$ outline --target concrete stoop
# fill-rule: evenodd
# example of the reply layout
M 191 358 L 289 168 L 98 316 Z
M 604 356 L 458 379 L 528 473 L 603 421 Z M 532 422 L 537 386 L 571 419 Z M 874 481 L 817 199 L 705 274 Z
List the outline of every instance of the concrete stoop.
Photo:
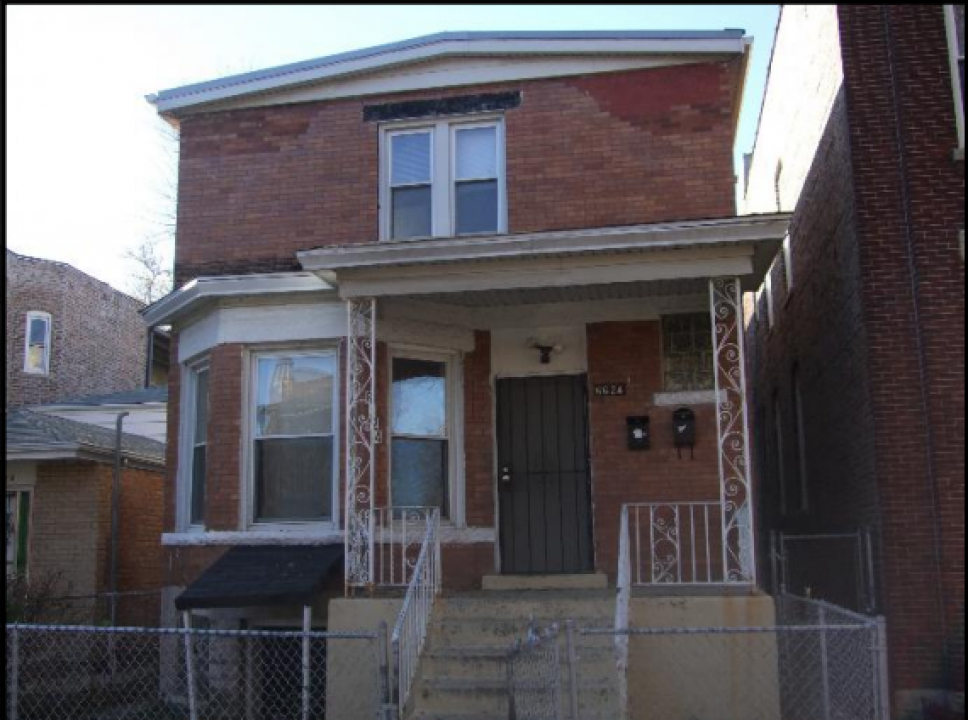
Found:
M 427 641 L 406 713 L 407 720 L 507 720 L 509 713 L 509 697 L 507 681 L 509 651 L 518 639 L 525 637 L 530 620 L 543 629 L 556 622 L 560 627 L 562 706 L 567 718 L 570 693 L 564 630 L 564 620 L 573 619 L 578 627 L 608 627 L 613 623 L 615 600 L 614 590 L 520 590 L 515 591 L 488 591 L 437 599 L 428 633 Z M 611 638 L 603 637 L 575 638 L 578 657 L 580 716 L 583 720 L 612 720 L 616 717 L 618 680 Z

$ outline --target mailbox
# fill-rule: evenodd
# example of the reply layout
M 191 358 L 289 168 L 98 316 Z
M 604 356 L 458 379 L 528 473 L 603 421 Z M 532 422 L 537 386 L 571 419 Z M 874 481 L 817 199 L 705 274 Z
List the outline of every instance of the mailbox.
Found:
M 629 416 L 627 419 L 628 450 L 644 450 L 649 448 L 650 439 L 649 424 L 649 416 Z
M 673 432 L 674 446 L 680 450 L 680 458 L 681 456 L 681 448 L 686 447 L 693 448 L 695 444 L 696 429 L 695 412 L 688 408 L 679 408 L 673 412 L 672 418 L 673 422 Z

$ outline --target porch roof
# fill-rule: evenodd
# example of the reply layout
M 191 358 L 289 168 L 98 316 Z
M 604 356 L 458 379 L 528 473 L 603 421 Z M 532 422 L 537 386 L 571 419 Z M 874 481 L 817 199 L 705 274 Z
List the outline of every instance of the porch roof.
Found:
M 231 548 L 203 573 L 175 599 L 177 610 L 244 607 L 263 605 L 310 605 L 322 588 L 331 571 L 343 558 L 345 548 L 340 544 L 317 546 L 238 546 Z
M 421 294 L 577 286 L 695 279 L 718 276 L 739 276 L 748 291 L 759 286 L 787 231 L 790 215 L 779 213 L 617 227 L 467 237 L 385 241 L 314 249 L 296 253 L 302 266 L 337 287 L 342 297 Z

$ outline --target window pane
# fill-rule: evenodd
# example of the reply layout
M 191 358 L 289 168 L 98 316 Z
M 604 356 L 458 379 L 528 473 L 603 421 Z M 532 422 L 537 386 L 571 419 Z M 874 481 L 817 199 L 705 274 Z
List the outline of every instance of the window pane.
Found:
M 255 518 L 259 521 L 284 520 L 310 520 L 331 519 L 332 510 L 333 437 L 310 437 L 287 439 L 259 440 L 255 442 L 254 453 L 256 496 Z
M 47 330 L 48 324 L 46 320 L 41 318 L 32 318 L 30 323 L 29 340 L 29 345 L 45 345 L 47 341 Z
M 456 143 L 456 180 L 484 179 L 497 177 L 496 145 L 496 128 L 492 127 L 459 130 L 455 131 Z
M 190 524 L 201 524 L 204 520 L 206 472 L 207 448 L 204 444 L 193 448 L 192 469 L 191 497 Z
M 391 186 L 431 183 L 431 134 L 427 132 L 401 134 L 391 136 L 392 151 L 391 158 Z
M 394 438 L 392 444 L 391 462 L 392 466 L 392 475 L 391 482 L 393 506 L 433 506 L 440 507 L 445 515 L 448 503 L 446 481 L 447 475 L 447 440 L 430 440 Z
M 207 440 L 207 428 L 209 409 L 208 371 L 202 371 L 196 374 L 195 419 L 195 434 L 194 441 L 196 444 L 205 443 Z
M 446 372 L 445 363 L 412 359 L 394 358 L 393 363 L 392 402 L 393 414 L 391 428 L 393 433 L 398 434 L 446 437 L 446 412 L 445 408 Z
M 456 234 L 463 234 L 481 232 L 496 232 L 498 227 L 497 216 L 497 206 L 498 184 L 496 180 L 459 183 L 455 185 Z
M 397 188 L 392 190 L 392 238 L 398 238 L 423 237 L 431 235 L 431 186 L 419 186 L 415 187 Z
M 332 355 L 320 356 L 274 357 L 259 358 L 258 363 L 257 414 L 257 436 L 282 435 L 325 434 L 332 433 L 333 413 L 333 386 L 335 370 L 335 361 Z

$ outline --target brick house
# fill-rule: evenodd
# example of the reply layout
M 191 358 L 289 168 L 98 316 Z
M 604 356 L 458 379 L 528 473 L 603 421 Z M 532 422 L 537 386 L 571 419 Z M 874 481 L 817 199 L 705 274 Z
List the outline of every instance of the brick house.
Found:
M 146 386 L 147 327 L 139 312 L 143 303 L 64 263 L 21 255 L 7 249 L 6 254 L 6 408 L 45 404 L 52 401 L 140 388 Z M 163 359 L 153 363 L 150 384 L 165 384 Z M 167 340 L 162 332 L 152 335 L 154 345 Z M 153 357 L 165 356 L 163 346 Z
M 87 422 L 78 422 L 31 409 L 6 411 L 6 450 L 6 577 L 21 575 L 35 587 L 49 585 L 50 594 L 75 600 L 53 606 L 48 620 L 99 621 L 108 618 L 108 602 L 94 597 L 112 591 L 123 592 L 157 590 L 163 556 L 158 538 L 161 531 L 164 472 L 164 443 L 142 436 L 122 432 L 117 538 L 117 565 L 112 570 L 112 502 L 115 453 L 115 431 Z M 157 594 L 133 600 L 127 597 L 119 604 L 117 622 L 155 623 L 159 610 Z M 17 598 L 8 594 L 8 617 Z
M 324 628 L 353 627 L 354 610 L 372 603 L 392 622 L 400 600 L 341 599 L 344 594 L 406 586 L 427 515 L 399 508 L 437 508 L 445 595 L 488 588 L 607 587 L 617 581 L 622 504 L 638 502 L 642 532 L 676 523 L 685 562 L 670 563 L 647 551 L 635 560 L 643 583 L 703 586 L 707 602 L 742 624 L 770 624 L 772 607 L 757 589 L 739 294 L 757 288 L 787 229 L 787 214 L 736 216 L 732 150 L 750 46 L 743 32 L 447 33 L 160 92 L 148 98 L 181 135 L 175 292 L 144 310 L 148 323 L 173 325 L 164 546 L 171 611 L 191 609 L 215 626 L 300 624 L 298 609 L 266 607 L 274 577 L 302 546 L 314 547 L 322 589 L 311 620 Z M 215 587 L 247 562 L 260 587 Z M 413 516 L 420 532 L 411 548 L 403 525 Z
M 758 508 L 763 529 L 791 536 L 784 568 L 772 581 L 800 593 L 809 585 L 816 594 L 886 614 L 894 708 L 897 717 L 931 717 L 931 704 L 964 713 L 964 6 L 783 6 L 754 153 L 748 167 L 745 205 L 748 212 L 792 211 L 788 238 L 749 307 L 748 343 L 758 444 L 754 465 L 763 481 Z

